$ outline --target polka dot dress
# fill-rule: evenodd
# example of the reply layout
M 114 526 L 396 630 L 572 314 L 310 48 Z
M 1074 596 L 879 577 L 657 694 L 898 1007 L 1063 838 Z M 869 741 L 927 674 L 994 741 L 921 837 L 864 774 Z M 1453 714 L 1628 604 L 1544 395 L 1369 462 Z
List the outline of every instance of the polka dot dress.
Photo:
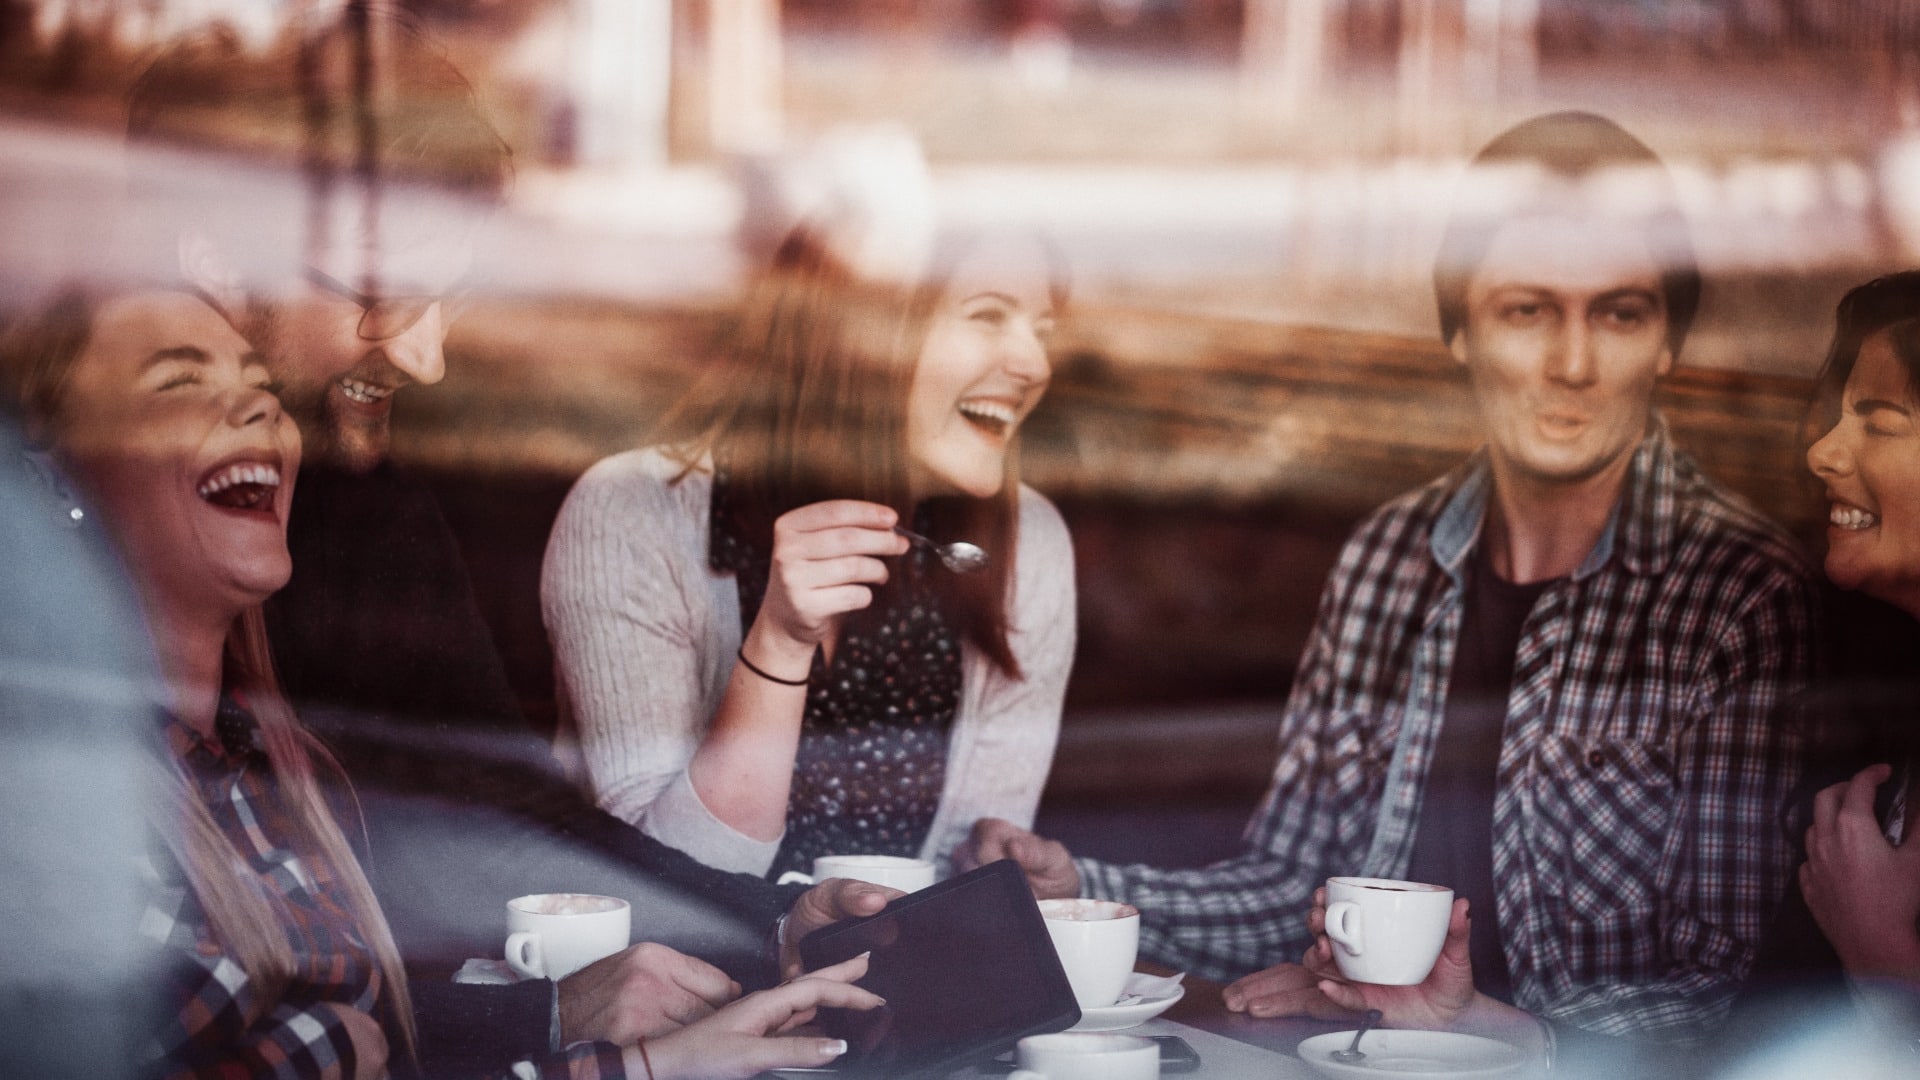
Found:
M 933 589 L 933 575 L 945 572 L 917 547 L 896 561 L 893 579 L 867 611 L 854 613 L 844 622 L 831 666 L 820 652 L 815 656 L 790 794 L 786 834 L 768 877 L 796 869 L 810 872 L 814 857 L 829 854 L 882 854 L 917 856 L 930 828 L 943 787 L 947 749 L 962 687 L 959 636 L 950 624 Z M 717 569 L 737 575 L 743 632 L 754 620 L 767 588 L 771 554 L 747 542 L 730 523 L 723 483 L 715 481 L 709 562 Z

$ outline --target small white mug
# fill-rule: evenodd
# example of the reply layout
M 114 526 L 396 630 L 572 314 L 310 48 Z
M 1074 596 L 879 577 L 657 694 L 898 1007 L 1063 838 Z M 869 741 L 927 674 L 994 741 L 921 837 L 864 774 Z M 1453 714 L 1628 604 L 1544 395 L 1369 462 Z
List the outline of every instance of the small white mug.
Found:
M 1097 1033 L 1064 1032 L 1031 1036 L 1019 1040 L 1016 1055 L 1018 1067 L 1006 1080 L 1159 1080 L 1160 1048 L 1152 1040 L 1137 1036 Z
M 1428 978 L 1444 944 L 1453 906 L 1452 890 L 1424 883 L 1377 878 L 1335 877 L 1327 881 L 1326 934 L 1334 945 L 1334 959 L 1343 976 L 1352 981 L 1382 985 L 1416 985 Z
M 803 883 L 811 885 L 830 878 L 853 879 L 877 884 L 910 893 L 932 885 L 935 879 L 934 863 L 924 859 L 884 855 L 828 855 L 815 858 L 811 875 L 798 871 L 787 871 L 778 880 L 779 884 Z
M 1040 911 L 1081 1010 L 1111 1006 L 1121 995 L 1127 977 L 1134 969 L 1138 946 L 1140 914 L 1133 906 L 1113 901 L 1086 899 L 1054 899 L 1039 901 Z
M 557 981 L 598 960 L 626 949 L 631 939 L 631 907 L 625 899 L 590 894 L 552 893 L 524 895 L 507 902 L 509 935 L 505 945 L 505 960 L 518 974 L 533 978 L 549 978 Z

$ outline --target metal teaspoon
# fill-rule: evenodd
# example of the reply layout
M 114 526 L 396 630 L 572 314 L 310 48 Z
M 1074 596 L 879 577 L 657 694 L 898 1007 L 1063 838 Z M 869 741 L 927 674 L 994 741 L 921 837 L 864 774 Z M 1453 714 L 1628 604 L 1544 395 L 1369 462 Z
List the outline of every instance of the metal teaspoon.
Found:
M 972 573 L 985 568 L 989 562 L 988 553 L 978 546 L 963 540 L 941 545 L 924 536 L 900 526 L 894 526 L 893 531 L 918 546 L 935 554 L 946 568 L 955 573 L 963 574 Z
M 1363 1060 L 1367 1056 L 1358 1049 L 1362 1037 L 1382 1020 L 1382 1012 L 1377 1009 L 1370 1009 L 1366 1014 L 1349 1047 L 1345 1049 L 1330 1052 L 1329 1059 L 1341 1063 L 1351 1063 Z

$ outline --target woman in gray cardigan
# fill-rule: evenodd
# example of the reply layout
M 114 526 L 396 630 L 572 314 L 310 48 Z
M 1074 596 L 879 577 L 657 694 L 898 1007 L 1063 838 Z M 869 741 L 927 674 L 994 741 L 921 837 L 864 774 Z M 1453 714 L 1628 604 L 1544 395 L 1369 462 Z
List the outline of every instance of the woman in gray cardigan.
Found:
M 788 238 L 746 307 L 734 343 L 669 419 L 662 443 L 601 461 L 578 482 L 558 517 L 543 569 L 543 611 L 556 654 L 564 717 L 577 736 L 594 793 L 603 807 L 719 869 L 767 874 L 806 869 L 822 854 L 892 854 L 944 860 L 980 816 L 1030 822 L 1050 764 L 1075 637 L 1072 547 L 1057 510 L 1017 479 L 1017 433 L 1051 376 L 1045 341 L 1063 297 L 1051 251 L 1031 236 L 976 237 L 911 286 L 861 277 L 818 234 L 802 229 Z M 894 529 L 898 526 L 943 541 L 966 539 L 990 553 L 987 570 L 958 574 Z

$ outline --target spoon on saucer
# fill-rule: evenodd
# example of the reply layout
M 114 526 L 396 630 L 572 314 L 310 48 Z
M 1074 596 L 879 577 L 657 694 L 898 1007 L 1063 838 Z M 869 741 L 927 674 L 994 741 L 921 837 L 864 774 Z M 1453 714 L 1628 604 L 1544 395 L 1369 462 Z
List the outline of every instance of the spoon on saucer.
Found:
M 896 525 L 892 530 L 917 546 L 934 553 L 948 570 L 961 574 L 972 573 L 985 568 L 990 561 L 986 551 L 978 546 L 964 541 L 941 544 L 913 531 Z
M 1367 1055 L 1358 1049 L 1362 1037 L 1382 1020 L 1382 1011 L 1370 1008 L 1364 1017 L 1350 1044 L 1346 1049 L 1332 1051 L 1328 1054 L 1331 1061 L 1342 1063 L 1354 1063 L 1364 1059 Z

